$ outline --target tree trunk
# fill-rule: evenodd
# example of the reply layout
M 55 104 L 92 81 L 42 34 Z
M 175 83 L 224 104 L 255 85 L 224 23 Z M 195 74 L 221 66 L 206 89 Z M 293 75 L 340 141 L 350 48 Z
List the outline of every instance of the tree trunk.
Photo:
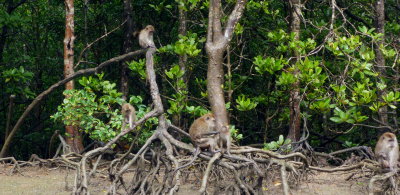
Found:
M 300 138 L 300 99 L 301 101 L 300 92 L 300 81 L 296 80 L 293 84 L 290 93 L 289 105 L 290 113 L 289 132 L 287 137 L 293 141 L 298 141 Z M 295 33 L 295 40 L 299 40 L 300 30 L 300 24 L 301 4 L 301 0 L 289 0 L 290 8 L 290 32 Z M 292 50 L 292 55 L 295 59 L 291 62 L 294 67 L 293 75 L 298 79 L 299 71 L 295 64 L 300 56 L 296 50 Z
M 14 95 L 10 95 L 8 108 L 6 124 L 5 133 L 5 138 L 4 136 L 5 143 L 7 139 L 10 131 L 11 131 L 11 120 L 13 113 L 14 105 L 14 101 L 16 96 Z
M 224 49 L 219 49 L 217 50 L 211 50 L 208 53 L 209 60 L 208 64 L 207 81 L 207 85 L 208 97 L 212 110 L 217 119 L 218 123 L 224 126 L 228 125 L 228 119 L 227 112 L 225 106 L 225 102 L 224 93 L 222 88 L 224 75 L 223 64 L 222 66 L 223 60 Z
M 73 64 L 74 62 L 74 42 L 75 38 L 74 33 L 74 0 L 65 0 L 66 18 L 66 25 L 64 43 L 64 77 L 66 78 L 73 74 L 74 74 Z M 66 141 L 69 146 L 73 152 L 79 153 L 83 150 L 82 137 L 79 132 L 78 128 L 73 126 L 66 126 L 66 135 L 67 133 Z M 74 81 L 72 80 L 65 84 L 66 90 L 74 89 Z
M 223 88 L 222 89 L 224 76 L 223 63 L 223 57 L 228 45 L 230 42 L 233 35 L 233 31 L 239 20 L 242 16 L 246 2 L 246 0 L 237 0 L 235 7 L 229 16 L 225 26 L 224 31 L 222 31 L 221 16 L 222 13 L 221 8 L 221 0 L 210 0 L 209 15 L 207 34 L 206 50 L 209 59 L 207 77 L 207 85 L 208 97 L 213 114 L 214 113 L 219 129 L 222 129 L 222 126 L 228 125 L 228 118 L 225 103 Z
M 385 61 L 384 57 L 381 50 L 380 49 L 385 43 L 385 32 L 384 28 L 385 22 L 385 15 L 384 11 L 385 9 L 384 4 L 384 0 L 376 0 L 375 5 L 374 3 L 375 15 L 375 25 L 376 31 L 377 33 L 381 33 L 383 35 L 379 41 L 377 41 L 375 47 L 374 47 L 376 55 L 376 67 L 378 71 L 380 74 L 380 78 L 384 80 L 385 76 L 386 76 Z M 388 122 L 387 106 L 386 105 L 381 107 L 378 111 L 379 119 L 381 123 L 380 126 L 385 126 L 389 125 Z M 378 95 L 381 101 L 382 101 L 382 96 L 386 95 L 386 89 L 383 89 L 378 91 Z
M 132 51 L 133 41 L 133 35 L 134 23 L 132 17 L 132 12 L 131 0 L 125 0 L 123 1 L 124 5 L 123 17 L 126 22 L 124 28 L 124 35 L 123 52 L 126 53 Z M 122 94 L 122 98 L 126 101 L 129 94 L 129 77 L 128 73 L 129 71 L 127 61 L 123 61 L 121 67 L 121 81 L 120 79 L 121 84 L 120 89 L 123 95 Z

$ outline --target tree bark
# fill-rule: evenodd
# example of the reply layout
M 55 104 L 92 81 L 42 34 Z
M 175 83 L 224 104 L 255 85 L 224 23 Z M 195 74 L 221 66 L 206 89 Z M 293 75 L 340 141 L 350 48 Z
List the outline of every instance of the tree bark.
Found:
M 233 35 L 233 31 L 240 18 L 242 17 L 245 5 L 247 1 L 245 0 L 237 0 L 235 7 L 229 16 L 224 31 L 222 31 L 221 16 L 221 0 L 210 0 L 209 15 L 207 34 L 206 50 L 209 59 L 207 77 L 207 85 L 208 97 L 213 114 L 214 113 L 219 129 L 225 129 L 221 127 L 228 125 L 228 118 L 225 106 L 225 102 L 223 88 L 222 89 L 224 76 L 223 63 L 223 57 L 228 45 L 230 42 Z
M 73 74 L 74 74 L 73 64 L 74 62 L 74 42 L 75 38 L 74 33 L 74 0 L 65 0 L 66 20 L 66 25 L 64 43 L 64 77 L 66 78 Z M 69 146 L 73 152 L 80 153 L 84 148 L 82 142 L 82 137 L 80 133 L 78 128 L 73 126 L 68 125 L 64 128 L 66 128 L 66 135 L 67 133 L 66 141 Z M 66 90 L 74 89 L 74 81 L 72 80 L 65 84 Z
M 381 33 L 383 35 L 380 40 L 376 41 L 376 44 L 374 48 L 376 56 L 376 68 L 380 74 L 380 77 L 383 81 L 386 74 L 385 63 L 385 59 L 381 50 L 380 51 L 381 46 L 384 46 L 385 42 L 385 31 L 384 27 L 385 23 L 385 13 L 384 0 L 376 0 L 374 4 L 375 14 L 375 25 L 376 31 L 377 33 Z M 378 111 L 379 119 L 381 123 L 380 125 L 383 126 L 387 126 L 388 124 L 388 120 L 387 107 L 386 105 L 381 107 Z M 378 91 L 378 95 L 381 101 L 382 101 L 382 96 L 386 95 L 386 89 L 383 89 Z M 384 130 L 388 130 L 386 129 L 381 129 Z
M 300 81 L 296 80 L 293 84 L 290 92 L 289 107 L 290 111 L 289 132 L 287 137 L 293 141 L 298 141 L 300 138 L 300 103 L 301 99 L 300 94 Z M 300 30 L 300 23 L 301 7 L 302 5 L 300 0 L 289 0 L 290 10 L 290 32 L 295 33 L 295 40 L 299 40 Z M 295 64 L 299 60 L 300 56 L 296 50 L 292 50 L 292 55 L 295 59 L 290 62 L 294 67 L 293 75 L 298 79 L 299 71 Z
M 124 36 L 123 51 L 124 53 L 128 53 L 132 51 L 133 41 L 133 36 L 134 22 L 132 18 L 132 12 L 131 0 L 124 0 L 123 2 L 124 6 L 123 17 L 126 22 L 124 26 Z M 122 96 L 122 97 L 126 101 L 129 94 L 129 77 L 128 73 L 129 71 L 127 61 L 123 61 L 125 62 L 122 62 L 121 71 L 120 89 L 123 95 Z
M 4 140 L 6 141 L 8 137 L 9 133 L 11 129 L 10 130 L 11 124 L 11 120 L 13 113 L 14 105 L 14 101 L 16 96 L 14 95 L 10 95 L 9 101 L 9 105 L 7 115 L 6 126 L 5 131 L 5 135 Z

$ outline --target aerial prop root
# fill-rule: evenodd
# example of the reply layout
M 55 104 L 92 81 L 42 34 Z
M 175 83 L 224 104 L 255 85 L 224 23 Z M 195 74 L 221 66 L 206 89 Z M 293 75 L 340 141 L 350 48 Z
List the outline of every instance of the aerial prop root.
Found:
M 256 191 L 261 189 L 262 181 L 265 176 L 265 171 L 259 167 L 268 164 L 276 164 L 282 166 L 281 170 L 284 181 L 284 187 L 288 189 L 286 172 L 288 170 L 296 175 L 300 175 L 297 169 L 301 168 L 305 169 L 310 166 L 307 159 L 302 153 L 293 153 L 285 155 L 278 154 L 273 152 L 249 147 L 239 147 L 231 150 L 232 155 L 223 155 L 220 153 L 216 153 L 211 157 L 203 153 L 198 154 L 200 158 L 209 161 L 202 180 L 202 184 L 199 193 L 206 193 L 206 186 L 212 170 L 214 171 L 220 168 L 225 168 L 234 175 L 233 180 L 239 188 L 235 188 L 234 185 L 226 184 L 225 191 L 229 189 L 235 192 L 240 191 L 240 193 L 249 194 L 256 194 Z M 248 168 L 255 172 L 258 179 L 255 179 L 252 184 L 243 180 L 246 176 L 237 171 L 243 168 Z M 293 158 L 302 160 L 302 162 L 292 161 L 286 161 L 290 158 Z M 213 168 L 212 167 L 215 163 L 217 167 Z M 189 151 L 193 151 L 193 147 L 191 147 Z M 181 171 L 179 169 L 177 173 L 178 175 Z
M 375 194 L 374 192 L 375 186 L 375 182 L 380 181 L 390 180 L 391 184 L 389 187 L 392 187 L 392 189 L 394 192 L 394 194 L 398 194 L 397 183 L 394 177 L 395 177 L 397 173 L 396 171 L 392 171 L 387 173 L 373 176 L 370 180 L 368 185 L 368 189 L 369 195 L 371 195 Z M 387 190 L 388 189 L 384 190 L 387 191 Z
M 57 167 L 76 168 L 73 166 L 71 166 L 71 163 L 65 161 L 69 161 L 73 162 L 73 160 L 78 158 L 80 158 L 75 155 L 75 153 L 71 153 L 67 155 L 66 156 L 65 154 L 63 158 L 57 157 L 58 158 L 43 159 L 38 156 L 38 155 L 34 154 L 33 153 L 28 161 L 25 161 L 17 160 L 13 157 L 10 157 L 0 158 L 0 162 L 4 162 L 4 163 L 12 165 L 12 167 L 9 172 L 8 174 L 11 175 L 15 173 L 18 173 L 22 175 L 21 168 L 27 166 L 35 167 L 36 166 L 41 165 L 39 166 L 53 167 Z
M 11 161 L 13 165 L 13 168 L 10 170 L 9 175 L 13 174 L 15 171 L 19 173 L 21 173 L 20 168 L 20 166 L 17 160 L 13 157 L 6 157 L 4 158 L 0 158 L 0 162 L 4 162 Z
M 367 159 L 364 160 L 356 164 L 348 166 L 344 166 L 332 168 L 324 168 L 312 166 L 309 167 L 310 170 L 313 170 L 323 172 L 330 172 L 328 173 L 337 172 L 344 172 L 359 169 L 367 169 L 373 172 L 378 173 L 382 171 L 378 163 L 374 161 Z M 392 171 L 390 172 L 376 175 L 371 178 L 368 185 L 368 191 L 370 195 L 374 194 L 375 184 L 376 182 L 381 181 L 390 181 L 390 183 L 389 187 L 393 187 L 390 189 L 394 190 L 395 194 L 398 192 L 397 185 L 395 178 L 397 173 L 397 171 Z M 387 191 L 387 189 L 384 190 Z
M 76 177 L 74 189 L 75 189 L 74 194 L 87 194 L 88 179 L 87 170 L 86 166 L 88 161 L 89 160 L 97 156 L 101 156 L 103 154 L 115 143 L 122 137 L 127 134 L 133 130 L 139 125 L 145 122 L 147 119 L 157 115 L 157 111 L 153 110 L 148 113 L 136 123 L 133 127 L 120 133 L 112 139 L 102 147 L 97 148 L 87 152 L 87 153 L 83 154 L 79 162 L 75 162 L 67 159 L 62 155 L 63 159 L 76 167 Z M 138 153 L 132 160 L 136 161 L 138 155 L 146 149 L 150 143 L 154 140 L 155 134 L 147 140 L 146 144 L 142 148 Z M 89 173 L 89 179 L 95 172 L 97 167 L 95 163 L 95 165 Z M 111 180 L 113 177 L 113 173 L 111 173 L 110 176 Z M 98 162 L 101 157 L 98 157 L 97 162 Z M 109 170 L 114 170 L 111 166 Z

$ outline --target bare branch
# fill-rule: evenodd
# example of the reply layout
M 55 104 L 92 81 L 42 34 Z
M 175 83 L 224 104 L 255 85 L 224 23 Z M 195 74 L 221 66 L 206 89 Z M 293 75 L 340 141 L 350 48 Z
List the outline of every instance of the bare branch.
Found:
M 242 17 L 247 0 L 237 0 L 234 10 L 231 13 L 227 22 L 224 34 L 224 36 L 227 40 L 228 43 L 231 40 L 235 26 L 236 26 L 240 18 Z

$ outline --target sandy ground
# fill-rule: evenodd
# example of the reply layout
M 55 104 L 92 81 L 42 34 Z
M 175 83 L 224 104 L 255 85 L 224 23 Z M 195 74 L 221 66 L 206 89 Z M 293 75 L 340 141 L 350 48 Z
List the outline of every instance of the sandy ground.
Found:
M 3 195 L 64 195 L 71 193 L 74 179 L 74 170 L 38 168 L 29 167 L 21 169 L 22 174 L 17 174 L 9 175 L 10 166 L 0 164 L 0 194 Z M 362 195 L 367 194 L 367 187 L 369 178 L 367 176 L 347 181 L 344 180 L 352 173 L 320 173 L 312 172 L 299 184 L 291 186 L 291 193 L 294 195 Z M 106 194 L 109 183 L 106 177 L 99 176 L 91 181 L 91 194 Z M 182 185 L 178 193 L 180 195 L 188 194 L 193 195 L 197 194 L 198 184 L 200 182 L 194 182 L 195 184 L 188 184 Z M 263 187 L 264 194 L 282 194 L 281 186 L 278 178 L 268 187 Z

